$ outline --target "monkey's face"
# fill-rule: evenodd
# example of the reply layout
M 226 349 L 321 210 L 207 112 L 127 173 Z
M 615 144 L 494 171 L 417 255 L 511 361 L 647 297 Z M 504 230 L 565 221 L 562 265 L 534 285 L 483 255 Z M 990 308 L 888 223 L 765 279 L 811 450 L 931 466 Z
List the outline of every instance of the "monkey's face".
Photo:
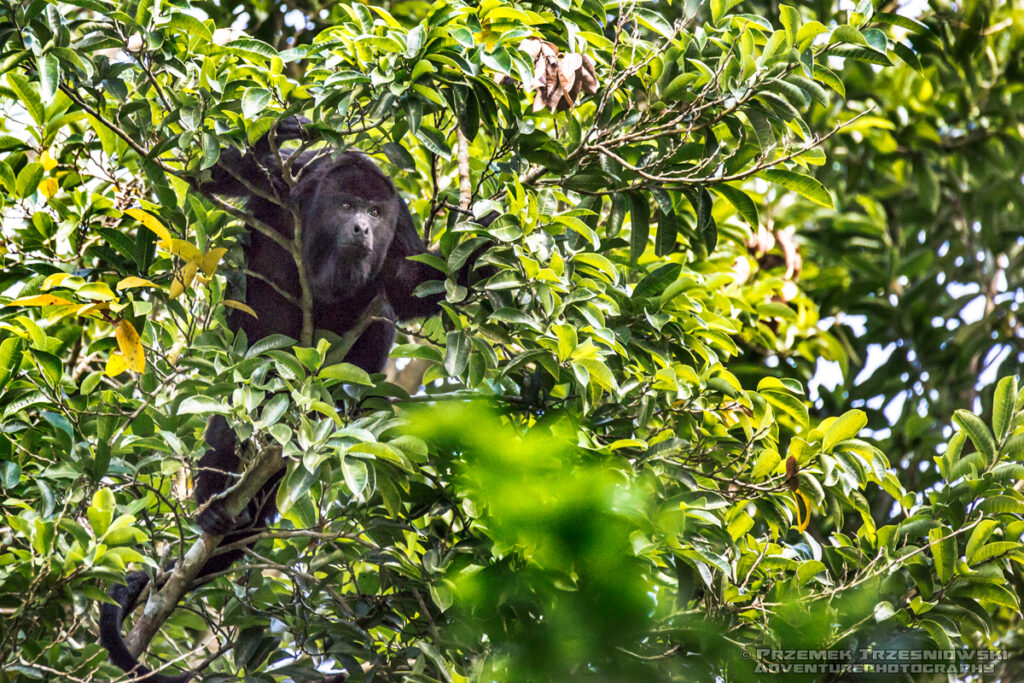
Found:
M 342 157 L 331 170 L 319 178 L 313 191 L 306 193 L 309 205 L 299 207 L 303 217 L 303 234 L 304 259 L 316 302 L 334 302 L 354 295 L 378 276 L 395 233 L 400 199 L 390 183 L 366 157 Z

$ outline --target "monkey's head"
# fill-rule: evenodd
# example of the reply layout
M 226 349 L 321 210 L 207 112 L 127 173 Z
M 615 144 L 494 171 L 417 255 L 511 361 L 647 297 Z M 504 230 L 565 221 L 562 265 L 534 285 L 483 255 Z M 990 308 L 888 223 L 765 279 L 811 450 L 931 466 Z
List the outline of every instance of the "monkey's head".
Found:
M 388 256 L 404 204 L 390 180 L 369 158 L 360 154 L 347 153 L 302 178 L 297 189 L 298 209 L 303 225 L 303 256 L 315 300 L 319 303 L 337 301 L 354 295 L 378 276 Z

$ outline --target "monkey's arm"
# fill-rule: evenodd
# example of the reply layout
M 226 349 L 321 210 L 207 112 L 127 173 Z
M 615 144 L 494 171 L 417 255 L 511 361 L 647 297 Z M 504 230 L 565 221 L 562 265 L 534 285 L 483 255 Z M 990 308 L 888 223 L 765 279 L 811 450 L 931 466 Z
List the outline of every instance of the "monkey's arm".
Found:
M 422 297 L 416 296 L 414 292 L 422 283 L 444 279 L 444 274 L 430 264 L 409 260 L 408 256 L 427 254 L 439 256 L 436 252 L 430 251 L 416 233 L 411 218 L 403 204 L 404 213 L 399 220 L 399 227 L 395 238 L 398 254 L 389 254 L 391 273 L 385 282 L 385 293 L 399 320 L 430 316 L 439 311 L 439 305 L 445 296 L 444 290 Z M 474 248 L 459 267 L 453 278 L 458 284 L 467 287 L 473 282 L 493 275 L 496 271 L 492 266 L 482 266 L 478 271 L 477 261 L 491 245 L 486 242 Z M 489 226 L 498 216 L 497 212 L 492 212 L 478 221 L 484 227 Z
M 232 147 L 222 149 L 218 162 L 208 171 L 209 177 L 193 183 L 194 187 L 204 194 L 232 197 L 249 197 L 255 195 L 270 199 L 275 197 L 283 190 L 281 160 L 281 155 L 273 149 L 284 141 L 305 138 L 304 126 L 310 122 L 303 117 L 291 116 L 280 121 L 274 130 L 264 135 L 249 149 L 244 152 Z

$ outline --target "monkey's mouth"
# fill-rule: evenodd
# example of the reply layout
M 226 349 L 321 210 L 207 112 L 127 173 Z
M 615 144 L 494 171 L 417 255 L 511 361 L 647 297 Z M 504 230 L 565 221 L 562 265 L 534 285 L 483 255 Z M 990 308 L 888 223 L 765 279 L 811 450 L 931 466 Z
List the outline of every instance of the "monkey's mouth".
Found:
M 371 250 L 368 244 L 357 242 L 351 242 L 338 245 L 337 250 L 339 253 L 356 252 L 369 253 Z

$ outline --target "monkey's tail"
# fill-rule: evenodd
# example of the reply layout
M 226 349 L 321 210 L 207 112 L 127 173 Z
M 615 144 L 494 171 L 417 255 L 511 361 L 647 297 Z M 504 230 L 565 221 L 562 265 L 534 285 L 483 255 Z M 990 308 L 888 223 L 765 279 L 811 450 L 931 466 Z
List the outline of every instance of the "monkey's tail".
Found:
M 124 619 L 134 607 L 142 591 L 149 582 L 149 577 L 145 572 L 134 571 L 126 573 L 124 585 L 116 584 L 109 590 L 109 595 L 117 604 L 102 603 L 100 607 L 99 629 L 100 643 L 107 651 L 111 662 L 129 674 L 136 677 L 133 683 L 185 683 L 192 678 L 192 674 L 187 673 L 176 676 L 170 676 L 153 672 L 138 661 L 128 649 L 122 637 L 121 630 Z

